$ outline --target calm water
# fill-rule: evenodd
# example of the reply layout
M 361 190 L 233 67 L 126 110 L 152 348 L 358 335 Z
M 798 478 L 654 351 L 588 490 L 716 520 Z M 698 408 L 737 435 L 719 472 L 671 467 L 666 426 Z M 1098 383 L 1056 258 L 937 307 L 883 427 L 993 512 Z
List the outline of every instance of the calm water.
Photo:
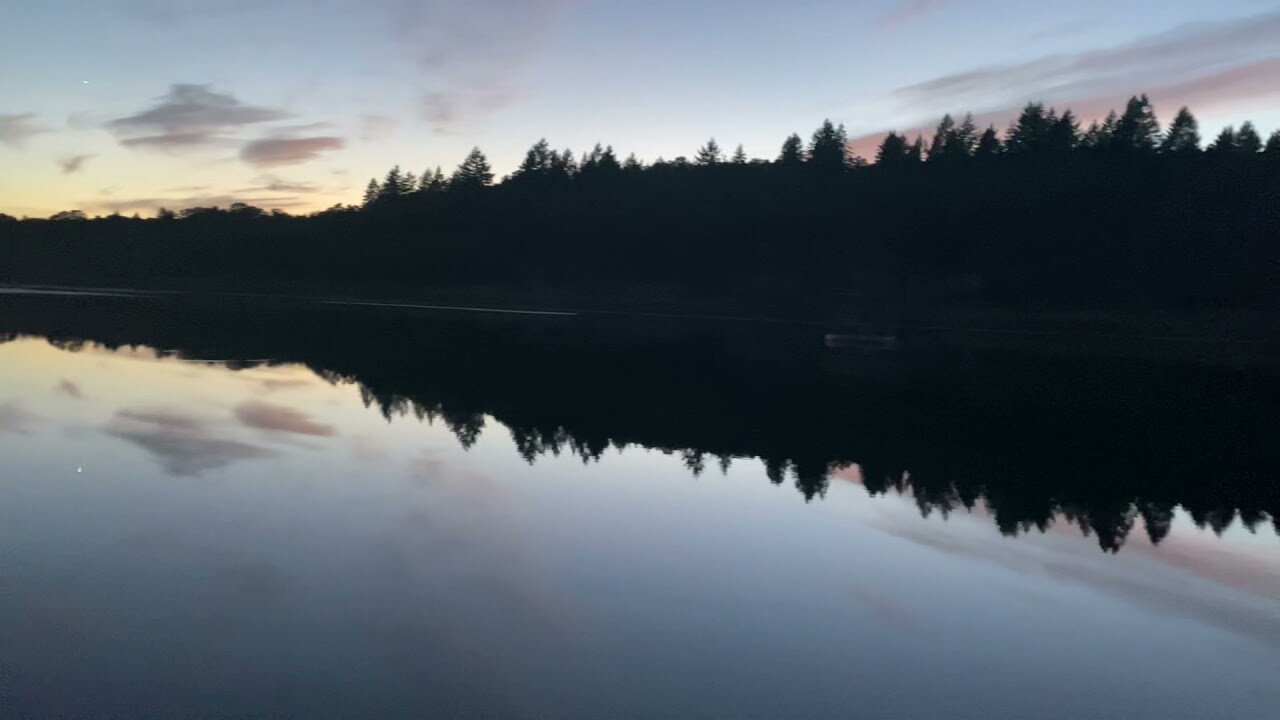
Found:
M 0 716 L 152 718 L 504 717 L 1263 718 L 1280 708 L 1280 543 L 1276 534 L 1275 375 L 1266 368 L 1183 366 L 1082 356 L 1052 359 L 965 350 L 824 348 L 820 331 L 600 325 L 581 318 L 484 320 L 402 310 L 188 307 L 123 298 L 0 298 L 0 617 Z

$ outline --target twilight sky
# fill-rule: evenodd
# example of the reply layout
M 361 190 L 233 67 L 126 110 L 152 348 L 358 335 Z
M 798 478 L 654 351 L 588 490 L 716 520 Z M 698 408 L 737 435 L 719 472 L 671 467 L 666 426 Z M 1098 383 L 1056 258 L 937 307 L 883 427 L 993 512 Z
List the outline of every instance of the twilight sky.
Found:
M 970 112 L 1001 127 L 1029 99 L 1070 107 L 1089 120 L 1136 92 L 1150 92 L 1162 122 L 1189 103 L 1209 138 L 1222 126 L 1251 119 L 1266 133 L 1280 126 L 1280 3 L 1276 0 L 1162 0 L 1158 2 L 982 0 L 646 0 L 43 0 L 13 3 L 0 30 L 0 213 L 39 216 L 75 206 L 96 214 L 243 202 L 300 212 L 358 200 L 368 179 L 398 163 L 415 172 L 440 164 L 448 174 L 474 144 L 485 150 L 499 175 L 509 172 L 538 137 L 580 152 L 600 140 L 645 160 L 691 154 L 711 135 L 728 149 L 741 142 L 752 157 L 773 157 L 787 133 L 808 135 L 825 116 L 846 124 L 864 156 L 882 132 L 930 127 L 945 112 Z

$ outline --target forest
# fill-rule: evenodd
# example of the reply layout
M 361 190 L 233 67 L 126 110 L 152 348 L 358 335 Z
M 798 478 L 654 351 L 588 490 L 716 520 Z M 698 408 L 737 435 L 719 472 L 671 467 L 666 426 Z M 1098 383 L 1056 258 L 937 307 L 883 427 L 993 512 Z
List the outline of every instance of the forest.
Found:
M 888 133 L 871 160 L 852 155 L 844 126 L 823 121 L 806 144 L 798 134 L 787 137 L 773 160 L 749 160 L 741 147 L 727 154 L 713 138 L 691 156 L 643 163 L 600 144 L 580 157 L 539 140 L 514 172 L 498 181 L 483 152 L 477 148 L 448 176 L 438 167 L 417 175 L 397 167 L 369 182 L 362 202 L 301 216 L 244 205 L 163 210 L 153 220 L 65 211 L 47 219 L 0 218 L 0 283 L 408 297 L 427 292 L 508 294 L 513 303 L 547 297 L 608 299 L 643 298 L 784 306 L 798 315 L 838 305 L 849 310 L 898 304 L 1008 308 L 1070 308 L 1137 311 L 1268 310 L 1280 299 L 1280 130 L 1265 140 L 1251 123 L 1225 129 L 1204 143 L 1195 116 L 1185 107 L 1164 127 L 1143 94 L 1085 128 L 1072 112 L 1030 103 L 1007 129 L 977 128 L 971 116 L 944 118 L 931 139 Z

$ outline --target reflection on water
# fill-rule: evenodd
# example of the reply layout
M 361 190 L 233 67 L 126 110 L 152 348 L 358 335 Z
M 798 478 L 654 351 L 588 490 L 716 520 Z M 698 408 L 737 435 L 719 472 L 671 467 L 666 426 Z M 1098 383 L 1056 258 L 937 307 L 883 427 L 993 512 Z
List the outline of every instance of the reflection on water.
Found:
M 0 708 L 27 716 L 458 717 L 935 717 L 1264 717 L 1280 700 L 1280 545 L 1276 537 L 1275 378 L 1265 369 L 959 353 L 924 344 L 889 354 L 830 350 L 808 330 L 747 331 L 565 319 L 467 320 L 383 309 L 203 308 L 122 299 L 6 300 L 0 320 L 0 450 Z

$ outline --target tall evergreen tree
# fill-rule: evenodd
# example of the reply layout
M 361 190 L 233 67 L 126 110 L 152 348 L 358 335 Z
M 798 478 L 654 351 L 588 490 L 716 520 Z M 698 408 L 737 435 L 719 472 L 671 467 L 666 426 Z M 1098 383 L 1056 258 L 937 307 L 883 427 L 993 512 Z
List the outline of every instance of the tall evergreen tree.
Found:
M 1074 151 L 1079 143 L 1079 122 L 1071 110 L 1067 108 L 1061 116 L 1053 119 L 1048 130 L 1046 138 L 1046 151 L 1060 155 Z M 1051 109 L 1050 118 L 1056 114 Z
M 536 142 L 526 153 L 525 157 L 513 175 L 512 179 L 518 182 L 544 181 L 551 175 L 554 165 L 555 153 L 548 144 L 547 140 L 543 138 Z
M 919 164 L 923 162 L 925 158 L 924 153 L 924 141 L 922 135 L 918 135 L 908 149 L 907 155 L 910 162 L 909 164 Z
M 876 165 L 882 167 L 899 167 L 905 165 L 908 161 L 909 148 L 905 138 L 891 130 L 882 142 L 877 151 L 876 158 Z
M 1228 155 L 1237 153 L 1236 138 L 1236 133 L 1234 127 L 1229 126 L 1224 128 L 1207 149 L 1207 152 L 1216 155 Z
M 723 160 L 722 152 L 718 144 L 714 138 L 712 138 L 698 150 L 695 156 L 695 163 L 704 166 L 712 166 L 721 164 Z
M 1264 149 L 1264 155 L 1274 162 L 1280 162 L 1280 130 L 1275 130 L 1269 137 Z
M 616 153 L 612 145 L 607 145 L 599 156 L 598 164 L 601 171 L 607 174 L 614 174 L 618 172 L 622 169 L 621 165 L 618 160 Z
M 1263 151 L 1263 142 L 1252 122 L 1246 121 L 1237 132 L 1235 141 L 1237 152 L 1246 155 L 1253 156 Z
M 1048 147 L 1048 139 L 1052 125 L 1042 103 L 1029 103 L 1010 127 L 1006 135 L 1005 148 L 1011 154 L 1027 155 L 1042 152 Z
M 955 125 L 954 120 L 950 114 L 945 114 L 937 126 L 934 136 L 929 148 L 928 157 L 928 162 L 936 162 L 942 160 L 946 155 L 946 151 L 948 140 L 953 134 L 955 130 Z
M 799 135 L 794 133 L 787 137 L 782 146 L 777 163 L 784 166 L 797 166 L 804 162 L 803 143 Z
M 446 190 L 448 183 L 441 169 L 438 165 L 434 170 L 426 172 L 422 177 L 420 183 L 419 192 L 426 193 L 437 193 Z
M 1147 96 L 1143 95 L 1131 97 L 1117 123 L 1112 136 L 1112 148 L 1119 152 L 1130 152 L 1145 153 L 1154 152 L 1161 140 L 1161 130 L 1153 108 Z
M 1184 106 L 1177 113 L 1162 141 L 1160 148 L 1162 153 L 1181 155 L 1200 152 L 1200 144 L 1201 140 L 1197 121 L 1188 108 Z
M 395 165 L 387 174 L 380 187 L 379 200 L 397 197 L 402 194 L 402 190 L 405 184 L 406 179 L 399 165 Z
M 966 159 L 972 156 L 978 140 L 978 134 L 972 113 L 968 113 L 947 140 L 946 149 L 947 156 L 959 159 Z
M 379 183 L 376 179 L 371 179 L 367 186 L 363 197 L 362 206 L 367 208 L 376 203 L 381 196 L 381 187 Z
M 736 165 L 747 165 L 748 159 L 742 144 L 739 144 L 736 149 L 731 159 L 731 162 Z
M 989 126 L 978 139 L 974 154 L 974 158 L 987 159 L 1001 155 L 1004 148 L 998 133 L 994 126 Z
M 623 170 L 629 173 L 636 173 L 643 170 L 643 165 L 634 153 L 630 153 L 623 164 Z
M 850 163 L 847 134 L 843 125 L 836 126 L 828 119 L 815 131 L 812 137 L 808 154 L 808 164 L 816 169 L 828 171 L 841 171 Z
M 493 173 L 487 159 L 480 149 L 476 146 L 468 155 L 455 171 L 449 181 L 450 189 L 465 190 L 473 190 L 487 187 L 493 183 Z

